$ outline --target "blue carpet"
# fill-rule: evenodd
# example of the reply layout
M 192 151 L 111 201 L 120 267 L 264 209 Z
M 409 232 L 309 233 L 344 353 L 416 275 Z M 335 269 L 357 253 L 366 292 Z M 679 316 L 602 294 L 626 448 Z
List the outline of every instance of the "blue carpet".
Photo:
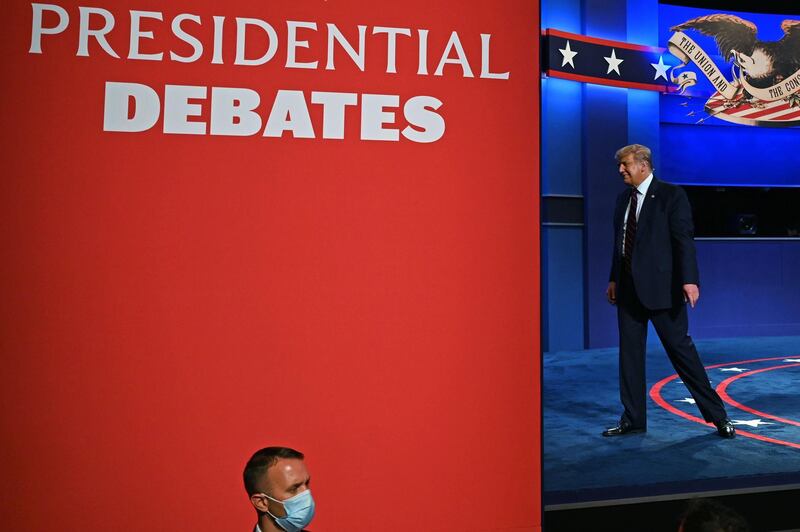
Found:
M 800 364 L 800 337 L 763 337 L 696 341 L 702 359 L 707 369 L 713 387 L 723 385 L 727 411 L 739 433 L 734 440 L 719 439 L 714 429 L 687 418 L 700 416 L 685 387 L 677 378 L 669 379 L 675 372 L 660 345 L 648 345 L 647 366 L 648 390 L 661 381 L 665 381 L 659 395 L 664 407 L 648 397 L 648 429 L 646 433 L 613 438 L 601 437 L 602 429 L 615 424 L 621 412 L 618 394 L 618 352 L 616 348 L 568 352 L 545 353 L 543 362 L 544 502 L 548 505 L 637 497 L 800 484 Z

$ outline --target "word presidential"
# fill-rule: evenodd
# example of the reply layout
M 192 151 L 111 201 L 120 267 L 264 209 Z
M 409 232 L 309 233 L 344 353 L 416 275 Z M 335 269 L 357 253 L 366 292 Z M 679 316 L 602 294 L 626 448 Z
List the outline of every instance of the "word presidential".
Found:
M 134 133 L 150 130 L 161 120 L 163 132 L 169 134 L 282 137 L 285 132 L 296 138 L 345 139 L 345 117 L 348 106 L 360 109 L 360 140 L 399 141 L 401 137 L 417 143 L 430 143 L 441 139 L 445 132 L 445 119 L 439 111 L 444 102 L 431 95 L 412 96 L 401 103 L 400 95 L 277 89 L 269 112 L 260 111 L 261 95 L 255 90 L 247 88 L 168 84 L 158 87 L 126 81 L 107 81 L 104 87 L 104 131 Z M 396 74 L 398 41 L 409 41 L 416 54 L 416 75 L 444 76 L 446 65 L 454 65 L 447 72 L 460 72 L 463 78 L 476 78 L 472 64 L 480 64 L 478 79 L 509 80 L 510 72 L 492 72 L 490 65 L 490 34 L 480 34 L 481 52 L 479 62 L 468 56 L 456 31 L 451 33 L 432 73 L 429 69 L 429 30 L 379 26 L 357 25 L 358 43 L 351 43 L 335 23 L 320 25 L 311 21 L 285 21 L 285 41 L 281 41 L 273 24 L 258 18 L 235 17 L 233 30 L 224 16 L 211 16 L 211 29 L 200 15 L 180 13 L 171 19 L 168 32 L 163 28 L 164 18 L 162 12 L 131 10 L 126 13 L 129 20 L 127 59 L 138 61 L 205 62 L 215 65 L 225 64 L 224 50 L 231 31 L 235 37 L 233 66 L 257 67 L 274 61 L 283 44 L 284 69 L 336 71 L 336 50 L 345 54 L 360 71 L 365 72 L 368 47 L 385 53 L 385 61 L 380 62 L 385 74 Z M 62 45 L 71 38 L 78 57 L 91 57 L 90 41 L 95 52 L 119 59 L 119 51 L 111 46 L 108 38 L 117 24 L 117 17 L 109 10 L 98 7 L 77 7 L 77 37 L 73 26 L 76 14 L 56 4 L 32 3 L 32 24 L 29 54 L 42 54 L 50 46 Z M 324 31 L 325 60 L 300 61 L 297 52 L 309 55 L 315 52 L 308 39 L 321 37 Z M 143 44 L 153 48 L 158 41 L 153 29 L 161 29 L 176 45 L 167 50 L 145 53 Z M 310 106 L 322 106 L 321 125 L 312 122 Z M 403 130 L 394 122 L 402 103 L 402 116 L 408 124 Z M 209 37 L 206 43 L 198 35 Z

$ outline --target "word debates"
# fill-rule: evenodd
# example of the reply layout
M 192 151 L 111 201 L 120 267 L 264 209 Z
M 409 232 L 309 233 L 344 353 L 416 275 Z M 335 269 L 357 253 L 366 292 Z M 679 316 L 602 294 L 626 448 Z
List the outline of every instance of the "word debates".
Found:
M 134 133 L 150 130 L 162 119 L 162 131 L 167 134 L 281 137 L 287 134 L 297 138 L 345 139 L 347 108 L 352 106 L 359 116 L 360 140 L 385 141 L 399 141 L 401 137 L 417 143 L 430 143 L 439 140 L 445 132 L 445 120 L 436 111 L 443 103 L 434 97 L 421 95 L 409 98 L 402 104 L 402 115 L 407 125 L 401 128 L 396 115 L 401 108 L 399 95 L 311 91 L 309 96 L 298 90 L 278 90 L 268 112 L 261 111 L 261 96 L 257 91 L 247 88 L 213 87 L 180 85 L 164 85 L 163 95 L 145 84 L 108 81 L 105 87 L 104 114 L 104 131 Z M 319 106 L 322 119 L 314 123 L 310 106 Z

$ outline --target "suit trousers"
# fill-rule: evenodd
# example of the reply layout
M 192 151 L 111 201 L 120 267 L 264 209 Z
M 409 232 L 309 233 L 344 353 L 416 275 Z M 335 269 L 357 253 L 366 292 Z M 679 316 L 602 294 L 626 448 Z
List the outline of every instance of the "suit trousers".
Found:
M 724 406 L 718 394 L 710 385 L 707 374 L 694 344 L 688 333 L 688 318 L 686 304 L 680 304 L 669 309 L 651 310 L 643 306 L 637 296 L 632 278 L 629 273 L 622 273 L 618 290 L 617 310 L 620 339 L 619 363 L 620 397 L 625 410 L 622 417 L 635 428 L 647 428 L 645 360 L 648 321 L 652 322 L 655 330 L 674 368 L 688 389 L 706 422 L 721 421 L 727 417 Z

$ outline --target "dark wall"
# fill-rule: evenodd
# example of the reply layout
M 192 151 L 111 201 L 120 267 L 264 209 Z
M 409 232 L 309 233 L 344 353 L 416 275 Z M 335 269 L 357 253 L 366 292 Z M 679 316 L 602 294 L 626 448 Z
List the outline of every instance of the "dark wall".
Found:
M 762 335 L 800 335 L 800 241 L 698 241 L 697 245 L 698 259 L 701 272 L 701 302 L 692 315 L 691 329 L 694 337 L 728 337 Z

